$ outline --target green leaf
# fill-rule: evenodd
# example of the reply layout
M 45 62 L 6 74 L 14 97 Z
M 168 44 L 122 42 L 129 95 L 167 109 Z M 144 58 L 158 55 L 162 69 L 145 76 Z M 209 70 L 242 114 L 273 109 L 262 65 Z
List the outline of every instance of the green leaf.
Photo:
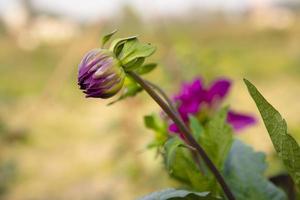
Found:
M 257 200 L 285 200 L 287 199 L 283 191 L 274 185 L 263 176 L 264 172 L 267 166 L 265 162 L 265 155 L 260 152 L 254 152 L 252 148 L 238 140 L 235 140 L 230 151 L 229 157 L 227 159 L 225 164 L 225 168 L 223 174 L 225 179 L 235 195 L 236 199 Z
M 202 126 L 197 118 L 193 116 L 189 116 L 190 126 L 192 132 L 194 137 L 197 140 L 195 141 L 199 141 L 200 139 L 200 137 L 203 131 L 203 127 Z
M 224 163 L 229 152 L 232 144 L 233 138 L 232 130 L 230 126 L 226 121 L 227 117 L 227 110 L 228 109 L 224 108 L 214 115 L 212 119 L 208 122 L 208 125 L 205 130 L 205 133 L 200 135 L 200 142 L 206 151 L 213 162 L 219 170 L 222 170 Z
M 121 52 L 124 45 L 127 41 L 134 40 L 138 37 L 136 36 L 129 36 L 131 37 L 121 38 L 120 38 L 113 40 L 109 48 L 110 51 L 113 52 L 114 52 L 114 54 L 118 57 L 120 53 Z
M 178 147 L 180 147 L 184 146 L 184 144 L 182 140 L 181 140 L 177 137 L 173 137 L 167 141 L 165 145 L 166 150 L 167 148 L 166 163 L 167 168 L 170 172 L 172 169 L 173 162 L 174 160 L 176 155 L 176 151 Z
M 157 66 L 157 64 L 155 63 L 147 63 L 149 64 L 145 64 L 138 68 L 137 69 L 135 72 L 141 75 L 146 74 L 150 72 L 156 68 Z
M 148 116 L 144 116 L 144 123 L 146 127 L 155 131 L 160 131 L 161 127 L 159 123 L 157 121 L 156 117 L 153 115 L 146 115 Z
M 171 189 L 166 189 L 161 191 L 155 192 L 143 197 L 138 199 L 139 200 L 178 200 L 182 199 L 187 200 L 199 200 L 203 199 L 204 200 L 209 200 L 218 199 L 220 198 L 212 197 L 211 198 L 210 192 L 198 192 L 183 190 L 175 189 L 169 188 Z
M 229 153 L 232 143 L 233 139 L 232 130 L 230 126 L 227 122 L 227 108 L 222 109 L 213 116 L 212 117 L 204 128 L 203 133 L 200 134 L 200 139 L 198 140 L 212 161 L 219 171 L 223 171 L 225 161 Z M 211 172 L 207 170 L 206 165 L 203 165 L 203 168 L 206 169 L 206 175 L 208 187 L 206 188 L 215 194 L 220 194 L 221 190 L 215 178 Z M 198 121 L 196 118 L 194 121 Z
M 194 189 L 199 191 L 208 190 L 209 186 L 208 180 L 200 170 L 196 164 L 189 149 L 185 147 L 183 141 L 178 137 L 172 137 L 164 144 L 165 153 L 163 154 L 166 166 L 170 176 L 176 179 L 187 186 Z
M 148 57 L 154 53 L 156 49 L 155 47 L 150 44 L 144 44 L 139 42 L 137 38 L 133 38 L 135 39 L 128 40 L 125 42 L 121 52 L 119 56 L 119 58 L 124 66 L 129 63 L 134 61 L 139 58 L 144 58 Z
M 121 96 L 117 99 L 107 104 L 110 105 L 111 105 L 115 103 L 128 97 L 132 97 L 134 96 L 143 90 L 135 81 L 128 77 L 125 78 L 124 86 L 124 90 L 123 88 Z
M 160 118 L 160 117 L 153 114 L 151 115 L 144 116 L 144 123 L 146 127 L 154 131 L 155 133 L 155 140 L 148 145 L 149 148 L 154 147 L 162 146 L 166 141 L 168 137 L 167 127 L 167 123 Z
M 102 48 L 111 38 L 118 30 L 116 28 L 115 30 L 108 34 L 104 36 L 103 35 L 102 42 Z
M 282 117 L 278 111 L 269 103 L 266 100 L 260 93 L 253 84 L 248 81 L 249 80 L 244 79 L 244 81 L 247 86 L 249 92 L 259 110 L 262 117 L 267 130 L 271 138 L 273 144 L 279 156 L 283 161 L 284 165 L 298 187 L 300 190 L 300 147 L 297 143 L 295 139 L 289 134 L 288 134 L 286 121 Z

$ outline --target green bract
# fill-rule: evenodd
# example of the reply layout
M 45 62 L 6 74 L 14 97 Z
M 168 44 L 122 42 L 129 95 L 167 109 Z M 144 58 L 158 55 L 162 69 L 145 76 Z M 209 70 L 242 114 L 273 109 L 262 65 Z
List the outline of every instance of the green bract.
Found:
M 157 66 L 157 64 L 155 63 L 147 63 L 149 64 L 145 64 L 140 67 L 134 71 L 137 71 L 135 72 L 141 75 L 148 73 L 155 69 Z
M 102 48 L 110 39 L 117 31 L 117 29 L 108 34 L 104 36 L 103 35 L 102 42 Z
M 120 61 L 126 72 L 127 71 L 139 70 L 139 67 L 144 63 L 145 59 L 146 58 L 150 56 L 155 52 L 156 48 L 154 47 L 150 44 L 146 44 L 140 43 L 136 36 L 132 36 L 132 37 L 123 38 L 119 39 L 116 39 L 111 43 L 110 50 L 114 52 L 117 57 Z

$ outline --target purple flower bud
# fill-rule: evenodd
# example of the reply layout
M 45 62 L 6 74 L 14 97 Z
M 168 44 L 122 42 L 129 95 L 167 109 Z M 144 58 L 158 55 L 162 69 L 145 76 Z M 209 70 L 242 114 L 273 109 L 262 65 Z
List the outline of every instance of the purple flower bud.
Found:
M 125 73 L 119 62 L 110 51 L 103 49 L 95 49 L 88 52 L 83 58 L 79 65 L 78 80 L 78 84 L 83 91 L 86 95 L 86 97 L 103 98 L 109 98 L 113 96 L 122 88 L 124 81 L 125 77 Z

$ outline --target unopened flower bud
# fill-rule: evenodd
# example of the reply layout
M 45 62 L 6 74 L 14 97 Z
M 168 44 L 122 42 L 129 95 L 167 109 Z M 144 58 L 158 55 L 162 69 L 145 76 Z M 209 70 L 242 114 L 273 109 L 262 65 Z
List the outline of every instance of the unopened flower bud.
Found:
M 95 49 L 88 52 L 83 58 L 79 65 L 78 80 L 78 84 L 80 88 L 86 95 L 86 97 L 103 98 L 109 98 L 113 96 L 122 88 L 124 81 L 125 77 L 125 73 L 123 69 L 120 65 L 119 62 L 110 51 L 103 49 Z

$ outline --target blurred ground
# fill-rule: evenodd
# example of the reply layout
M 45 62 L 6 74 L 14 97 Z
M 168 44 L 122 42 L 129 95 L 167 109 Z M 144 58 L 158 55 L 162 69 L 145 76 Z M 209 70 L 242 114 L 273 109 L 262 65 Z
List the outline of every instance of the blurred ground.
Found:
M 221 16 L 214 17 L 209 23 L 195 18 L 183 20 L 174 19 L 158 20 L 146 25 L 133 14 L 129 12 L 120 19 L 104 22 L 90 26 L 81 26 L 71 40 L 63 40 L 59 42 L 42 42 L 35 46 L 28 48 L 13 35 L 7 32 L 2 24 L 0 31 L 0 158 L 0 198 L 18 200 L 41 199 L 96 199 L 113 200 L 117 199 L 130 200 L 156 189 L 173 186 L 163 169 L 160 160 L 155 157 L 155 152 L 146 150 L 146 146 L 151 140 L 151 132 L 143 127 L 142 116 L 152 112 L 159 112 L 159 108 L 144 93 L 133 99 L 126 100 L 110 107 L 105 106 L 109 101 L 94 99 L 85 99 L 77 87 L 77 66 L 83 54 L 88 50 L 99 46 L 100 35 L 116 27 L 120 30 L 119 36 L 139 34 L 141 40 L 155 44 L 158 49 L 152 60 L 159 61 L 159 68 L 146 77 L 165 87 L 169 94 L 177 90 L 183 80 L 190 80 L 197 75 L 205 77 L 207 81 L 219 76 L 227 76 L 234 80 L 234 87 L 227 103 L 237 110 L 258 114 L 253 102 L 250 98 L 242 81 L 244 77 L 253 81 L 268 99 L 285 117 L 289 125 L 291 133 L 300 141 L 300 103 L 300 21 L 297 15 L 293 24 L 281 29 L 272 27 L 258 28 L 249 20 L 243 21 L 229 22 Z M 265 151 L 272 160 L 273 148 L 261 122 L 257 127 L 251 128 L 244 133 L 238 136 L 258 150 Z M 268 174 L 274 174 L 281 170 L 280 164 L 270 167 Z

